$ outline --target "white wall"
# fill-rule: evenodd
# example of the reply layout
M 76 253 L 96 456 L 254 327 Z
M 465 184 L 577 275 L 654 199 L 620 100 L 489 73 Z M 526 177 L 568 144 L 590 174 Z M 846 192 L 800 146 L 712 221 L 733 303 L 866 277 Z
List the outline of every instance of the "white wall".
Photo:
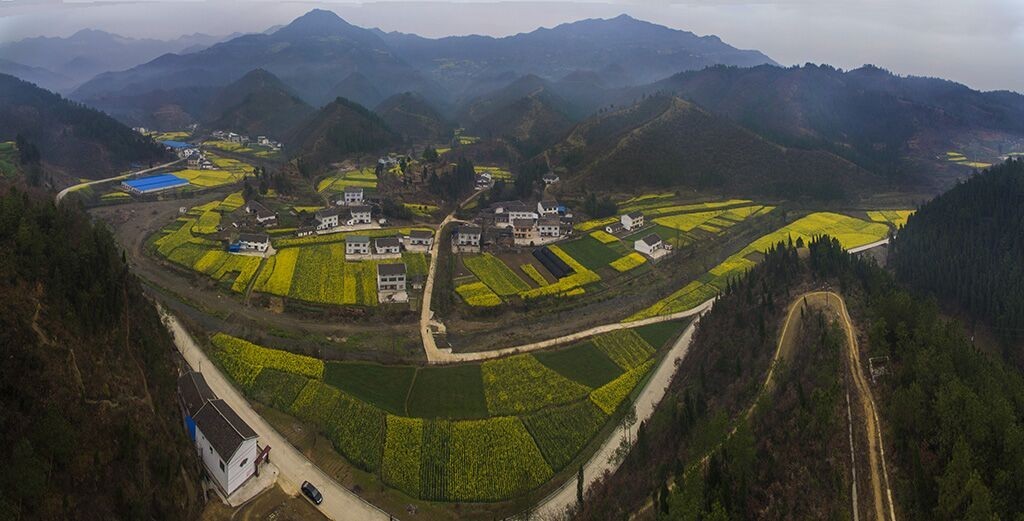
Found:
M 255 472 L 255 467 L 253 463 L 258 454 L 257 449 L 257 439 L 245 440 L 237 451 L 231 461 L 224 461 L 224 470 L 220 469 L 221 457 L 211 445 L 197 425 L 196 432 L 196 445 L 203 462 L 209 473 L 227 495 L 231 494 Z M 244 460 L 245 464 L 240 466 Z

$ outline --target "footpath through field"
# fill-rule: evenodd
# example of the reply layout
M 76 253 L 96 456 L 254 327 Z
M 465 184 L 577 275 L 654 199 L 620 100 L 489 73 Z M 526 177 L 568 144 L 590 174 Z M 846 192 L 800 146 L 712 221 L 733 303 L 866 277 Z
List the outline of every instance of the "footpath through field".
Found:
M 174 161 L 162 164 L 157 166 L 120 175 L 108 178 L 80 183 L 66 188 L 60 191 L 56 196 L 55 203 L 59 205 L 62 199 L 69 193 L 84 187 L 114 181 L 126 179 L 136 176 L 141 175 L 172 166 L 184 160 L 180 159 Z
M 161 313 L 178 349 L 191 368 L 202 373 L 205 379 L 218 398 L 223 399 L 259 435 L 261 444 L 271 446 L 270 459 L 279 470 L 278 483 L 285 492 L 297 496 L 301 482 L 308 480 L 323 493 L 323 503 L 317 507 L 327 517 L 334 520 L 390 520 L 390 516 L 342 486 L 325 474 L 302 454 L 261 417 L 210 360 L 176 318 L 161 309 Z

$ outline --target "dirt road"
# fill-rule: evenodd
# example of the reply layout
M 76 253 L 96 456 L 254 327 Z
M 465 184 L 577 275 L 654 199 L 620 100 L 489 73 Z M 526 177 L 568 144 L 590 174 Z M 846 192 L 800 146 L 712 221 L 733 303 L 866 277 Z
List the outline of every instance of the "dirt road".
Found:
M 325 474 L 303 455 L 261 417 L 210 360 L 176 318 L 162 312 L 168 329 L 173 336 L 176 346 L 192 369 L 201 372 L 215 394 L 229 404 L 236 413 L 258 433 L 261 445 L 269 445 L 271 449 L 270 459 L 279 469 L 278 484 L 287 494 L 297 495 L 302 482 L 308 480 L 320 490 L 324 499 L 318 510 L 332 520 L 389 520 L 390 516 L 343 487 Z

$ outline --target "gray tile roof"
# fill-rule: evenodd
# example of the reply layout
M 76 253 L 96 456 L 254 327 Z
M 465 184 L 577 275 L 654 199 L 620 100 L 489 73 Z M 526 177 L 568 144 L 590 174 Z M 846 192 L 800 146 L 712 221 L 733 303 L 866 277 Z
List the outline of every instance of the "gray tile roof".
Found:
M 433 238 L 434 234 L 432 231 L 426 230 L 412 230 L 409 234 L 410 238 L 421 239 L 429 239 Z
M 656 233 L 652 233 L 645 236 L 642 240 L 645 243 L 649 246 L 653 246 L 663 241 Z
M 375 247 L 379 248 L 390 247 L 399 247 L 400 243 L 398 238 L 393 236 L 387 237 L 380 237 L 375 239 Z
M 264 233 L 241 233 L 238 240 L 241 242 L 264 243 L 269 242 L 269 236 Z
M 404 263 L 390 263 L 388 264 L 377 264 L 377 270 L 378 276 L 385 276 L 404 275 L 406 272 L 406 267 Z
M 210 401 L 193 417 L 197 427 L 208 440 L 218 454 L 225 462 L 229 461 L 244 441 L 258 437 L 255 431 L 238 416 L 223 400 L 218 399 Z
M 346 236 L 345 241 L 350 243 L 359 244 L 368 244 L 370 240 L 369 236 L 355 235 Z
M 183 402 L 186 412 L 190 416 L 194 416 L 208 401 L 218 399 L 208 385 L 201 373 L 193 371 L 189 371 L 180 376 L 178 380 L 178 390 Z

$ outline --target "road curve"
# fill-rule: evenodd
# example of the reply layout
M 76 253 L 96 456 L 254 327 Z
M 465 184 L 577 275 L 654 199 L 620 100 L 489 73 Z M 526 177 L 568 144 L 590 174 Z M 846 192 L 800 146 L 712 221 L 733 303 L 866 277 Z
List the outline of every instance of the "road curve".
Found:
M 307 480 L 314 484 L 323 494 L 323 503 L 317 507 L 328 518 L 339 521 L 390 520 L 390 516 L 345 488 L 324 473 L 301 453 L 258 414 L 232 384 L 210 360 L 176 318 L 160 308 L 165 324 L 182 356 L 193 370 L 201 372 L 214 393 L 223 400 L 250 426 L 256 431 L 260 438 L 261 445 L 269 445 L 271 449 L 270 458 L 279 470 L 278 483 L 287 494 L 297 495 L 302 482 Z
M 184 160 L 182 158 L 174 161 L 162 164 L 157 166 L 120 175 L 108 178 L 80 183 L 66 188 L 60 191 L 56 196 L 55 203 L 59 205 L 61 201 L 68 193 L 88 186 L 126 179 L 139 175 L 145 174 L 172 166 Z

